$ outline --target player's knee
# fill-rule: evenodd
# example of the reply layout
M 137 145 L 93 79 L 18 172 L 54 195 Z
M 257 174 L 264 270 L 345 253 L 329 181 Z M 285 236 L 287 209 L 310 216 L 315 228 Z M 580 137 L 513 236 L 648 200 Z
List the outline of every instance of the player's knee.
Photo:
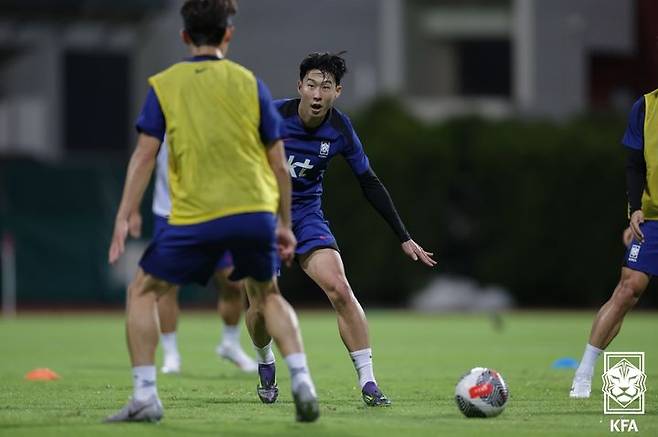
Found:
M 144 294 L 144 281 L 139 278 L 135 278 L 127 287 L 127 293 L 126 297 L 129 302 L 138 298 Z
M 261 311 L 266 302 L 273 297 L 280 295 L 277 285 L 273 280 L 269 282 L 258 283 L 254 282 L 249 284 L 247 288 L 249 304 L 254 307 L 254 310 Z
M 334 307 L 338 308 L 343 307 L 347 305 L 352 301 L 353 297 L 353 293 L 349 284 L 346 280 L 338 280 L 329 284 L 326 289 L 326 292 Z
M 641 295 L 643 291 L 642 286 L 635 281 L 631 278 L 625 278 L 620 281 L 616 294 L 615 292 L 617 303 L 620 305 L 629 307 L 634 305 L 637 301 Z
M 176 286 L 168 282 L 149 275 L 138 274 L 135 278 L 129 285 L 127 289 L 127 298 L 128 302 L 146 298 L 158 301 L 163 295 L 172 294 L 176 291 Z M 176 298 L 174 294 L 173 298 Z

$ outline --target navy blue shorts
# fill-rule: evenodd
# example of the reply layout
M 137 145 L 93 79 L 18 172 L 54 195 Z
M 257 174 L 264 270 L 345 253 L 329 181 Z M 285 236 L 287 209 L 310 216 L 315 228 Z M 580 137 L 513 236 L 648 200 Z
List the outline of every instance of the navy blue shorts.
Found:
M 163 228 L 170 226 L 166 217 L 161 216 L 154 214 L 154 226 L 153 235 L 156 236 L 161 232 Z M 222 270 L 233 266 L 233 262 L 232 257 L 230 251 L 226 251 L 225 253 L 217 263 L 215 267 L 216 270 Z
M 640 243 L 634 239 L 627 249 L 624 258 L 624 266 L 634 270 L 646 273 L 649 275 L 658 275 L 658 221 L 654 220 L 646 220 L 645 223 L 641 224 L 640 228 L 644 235 L 645 243 Z
M 159 278 L 178 285 L 195 282 L 205 286 L 213 274 L 219 261 L 230 251 L 233 259 L 234 270 L 230 276 L 231 281 L 249 277 L 259 281 L 266 281 L 272 278 L 277 268 L 277 258 L 275 240 L 276 217 L 270 213 L 250 213 L 234 215 L 192 225 L 167 225 L 157 230 L 151 243 L 142 257 L 140 265 L 145 272 Z
M 297 239 L 298 244 L 296 250 L 296 256 L 307 254 L 315 250 L 323 248 L 330 248 L 339 251 L 336 240 L 329 227 L 329 222 L 325 219 L 321 210 L 317 210 L 306 214 L 298 218 L 293 217 L 293 231 Z

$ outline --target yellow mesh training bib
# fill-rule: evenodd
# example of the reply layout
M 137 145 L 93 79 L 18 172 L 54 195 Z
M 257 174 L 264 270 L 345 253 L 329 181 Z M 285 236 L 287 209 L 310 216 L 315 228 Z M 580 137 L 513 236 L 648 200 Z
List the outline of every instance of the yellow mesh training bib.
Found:
M 195 224 L 230 215 L 253 212 L 276 212 L 278 205 L 278 187 L 259 134 L 260 115 L 257 80 L 249 70 L 228 60 L 210 60 L 197 62 L 181 62 L 150 78 L 149 82 L 156 93 L 165 118 L 168 149 L 168 176 L 172 207 L 169 222 L 173 224 Z

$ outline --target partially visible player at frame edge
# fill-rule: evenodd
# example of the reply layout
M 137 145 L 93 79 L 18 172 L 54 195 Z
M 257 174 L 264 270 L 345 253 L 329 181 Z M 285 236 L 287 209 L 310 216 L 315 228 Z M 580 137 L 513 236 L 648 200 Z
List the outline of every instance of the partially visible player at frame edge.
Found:
M 186 0 L 181 9 L 184 25 L 181 36 L 193 56 L 149 78 L 151 86 L 137 124 L 139 135 L 136 148 L 131 156 L 108 259 L 112 264 L 121 256 L 130 227 L 129 219 L 138 209 L 154 168 L 158 151 L 166 132 L 169 153 L 168 172 L 172 205 L 168 224 L 156 234 L 140 261 L 140 266 L 127 291 L 127 339 L 132 365 L 134 388 L 132 399 L 121 411 L 105 419 L 109 422 L 161 420 L 164 411 L 156 389 L 155 352 L 158 340 L 157 298 L 181 285 L 192 282 L 207 283 L 221 257 L 230 249 L 233 260 L 232 280 L 243 279 L 250 305 L 262 315 L 262 329 L 271 335 L 285 358 L 291 373 L 291 383 L 297 421 L 315 421 L 319 414 L 317 398 L 307 365 L 295 312 L 279 292 L 275 279 L 278 266 L 277 247 L 282 260 L 289 265 L 297 242 L 291 228 L 290 200 L 291 183 L 281 138 L 281 119 L 273 105 L 267 87 L 244 67 L 222 58 L 233 35 L 232 17 L 236 11 L 235 0 Z
M 627 128 L 622 140 L 627 152 L 626 165 L 626 180 L 632 241 L 627 246 L 620 279 L 611 297 L 600 309 L 594 320 L 590 335 L 580 364 L 575 373 L 570 392 L 570 398 L 590 398 L 591 383 L 595 365 L 600 354 L 609 345 L 619 332 L 625 316 L 635 305 L 648 286 L 651 276 L 658 275 L 658 89 L 637 100 L 632 107 Z

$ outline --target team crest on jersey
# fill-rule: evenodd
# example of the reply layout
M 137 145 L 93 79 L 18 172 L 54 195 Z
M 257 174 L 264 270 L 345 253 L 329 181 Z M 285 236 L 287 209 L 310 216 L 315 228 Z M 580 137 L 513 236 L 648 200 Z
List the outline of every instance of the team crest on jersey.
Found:
M 330 142 L 328 141 L 322 141 L 320 145 L 320 150 L 319 157 L 324 158 L 328 157 L 330 149 Z
M 633 262 L 637 262 L 637 260 L 641 246 L 634 243 L 631 247 L 628 258 L 628 261 Z

